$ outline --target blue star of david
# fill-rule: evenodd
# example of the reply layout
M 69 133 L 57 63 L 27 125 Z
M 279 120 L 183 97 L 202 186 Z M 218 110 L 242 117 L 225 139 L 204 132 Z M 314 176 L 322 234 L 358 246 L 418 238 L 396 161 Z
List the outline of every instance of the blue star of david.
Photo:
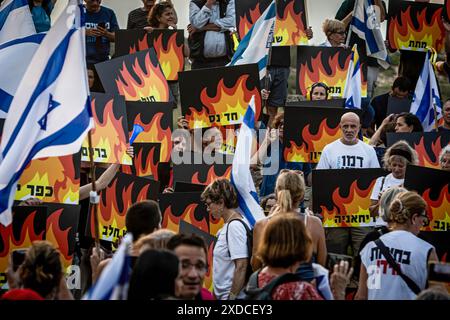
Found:
M 60 103 L 56 102 L 58 101 L 53 100 L 53 96 L 54 95 L 50 94 L 49 99 L 48 109 L 46 113 L 44 115 L 38 122 L 41 128 L 41 130 L 47 130 L 47 118 L 50 112 L 59 106 L 60 106 Z

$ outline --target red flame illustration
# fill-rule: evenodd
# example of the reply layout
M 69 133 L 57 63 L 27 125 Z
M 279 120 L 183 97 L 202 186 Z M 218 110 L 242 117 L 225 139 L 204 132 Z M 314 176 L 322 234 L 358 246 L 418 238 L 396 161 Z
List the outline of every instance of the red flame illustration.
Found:
M 60 229 L 60 224 L 59 222 L 64 209 L 59 209 L 52 213 L 47 219 L 46 236 L 46 240 L 50 242 L 60 251 L 61 255 L 61 261 L 65 269 L 72 264 L 73 255 L 69 255 L 69 237 L 68 237 L 71 227 L 64 230 Z
M 291 1 L 285 8 L 284 12 L 283 17 L 277 17 L 275 25 L 274 38 L 276 45 L 284 46 L 293 45 L 297 45 L 308 44 L 308 40 L 306 36 L 305 29 L 302 19 L 304 12 L 296 13 L 294 9 L 294 2 L 296 1 Z
M 175 216 L 172 210 L 172 205 L 170 205 L 166 209 L 163 214 L 163 218 L 162 227 L 167 228 L 175 232 L 179 233 L 179 225 L 181 220 L 189 223 L 201 230 L 208 233 L 209 231 L 207 222 L 204 217 L 200 222 L 195 217 L 195 211 L 198 205 L 199 204 L 193 203 L 186 207 L 183 213 L 179 216 Z
M 239 38 L 242 39 L 261 15 L 262 14 L 260 10 L 260 5 L 258 2 L 255 7 L 248 12 L 248 14 L 250 17 L 248 20 L 247 16 L 248 15 L 244 13 L 244 15 L 240 17 L 239 22 L 238 30 Z
M 435 160 L 433 161 L 431 160 L 426 148 L 425 147 L 425 141 L 423 136 L 418 144 L 414 144 L 415 152 L 416 150 L 419 160 L 419 166 L 427 167 L 429 168 L 440 169 L 439 159 L 439 155 L 442 149 L 441 142 L 441 137 L 438 137 L 437 141 L 432 142 L 431 149 Z
M 422 196 L 428 205 L 427 210 L 427 214 L 430 220 L 430 224 L 426 227 L 425 226 L 425 231 L 450 231 L 450 199 L 449 186 L 447 185 L 442 188 L 442 189 L 437 199 L 435 200 L 431 199 L 430 195 L 431 189 L 427 189 Z
M 154 42 L 154 47 L 159 61 L 164 74 L 167 80 L 172 81 L 178 80 L 178 72 L 183 71 L 184 67 L 184 63 L 183 44 L 179 45 L 177 43 L 177 33 L 175 33 L 169 38 L 168 42 L 167 47 L 164 47 L 162 41 L 162 33 Z
M 124 173 L 141 177 L 153 176 L 155 180 L 158 180 L 158 174 L 157 170 L 159 161 L 159 156 L 156 157 L 156 164 L 154 161 L 155 157 L 155 153 L 156 147 L 152 147 L 149 152 L 148 157 L 145 158 L 144 153 L 144 148 L 140 149 L 137 155 L 133 160 L 133 171 L 131 166 L 122 166 L 122 172 Z
M 208 185 L 214 181 L 220 178 L 225 178 L 229 179 L 231 175 L 231 166 L 228 167 L 223 175 L 219 175 L 215 172 L 213 164 L 209 169 L 205 180 L 201 181 L 199 177 L 199 172 L 195 172 L 192 178 L 191 182 L 197 184 Z

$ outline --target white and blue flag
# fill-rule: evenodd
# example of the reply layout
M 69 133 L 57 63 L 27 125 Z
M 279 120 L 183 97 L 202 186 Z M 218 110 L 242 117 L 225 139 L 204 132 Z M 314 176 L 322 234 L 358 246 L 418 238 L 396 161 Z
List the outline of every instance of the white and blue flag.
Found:
M 430 60 L 430 50 L 425 59 L 422 70 L 416 85 L 412 103 L 410 108 L 410 112 L 416 115 L 421 122 L 425 132 L 436 130 L 438 122 L 442 117 L 442 105 L 436 78 L 433 67 Z
M 234 186 L 237 192 L 239 210 L 252 227 L 253 227 L 258 220 L 264 218 L 264 214 L 262 209 L 259 204 L 258 198 L 250 170 L 250 162 L 252 154 L 252 145 L 255 138 L 255 109 L 254 96 L 253 96 L 248 107 L 243 119 L 243 122 L 240 128 L 233 160 L 231 176 L 231 182 Z
M 25 73 L 34 54 L 45 36 L 45 33 L 40 33 L 10 41 L 1 45 L 0 46 L 0 69 L 8 77 L 0 77 L 0 118 L 5 118 L 16 91 Z
M 0 44 L 19 38 L 25 37 L 36 33 L 36 30 L 33 21 L 28 2 L 27 0 L 4 0 L 0 6 Z
M 23 171 L 31 160 L 39 158 L 68 155 L 78 152 L 87 132 L 93 127 L 93 123 L 86 72 L 85 47 L 84 7 L 76 0 L 70 0 L 66 9 L 55 24 L 44 38 L 32 59 L 28 68 L 18 87 L 9 109 L 8 115 L 5 121 L 0 149 L 0 223 L 7 225 L 11 223 L 11 208 L 16 191 L 17 183 Z
M 348 69 L 346 82 L 344 92 L 343 98 L 345 99 L 345 107 L 352 109 L 361 109 L 361 92 L 362 88 L 361 73 L 361 65 L 356 45 L 352 49 L 351 61 Z
M 273 1 L 250 29 L 240 42 L 239 45 L 228 66 L 229 66 L 257 63 L 258 65 L 260 80 L 264 78 L 266 74 L 266 68 L 268 61 L 269 50 L 272 45 L 275 21 L 276 17 L 276 10 L 275 1 Z
M 129 250 L 132 243 L 133 238 L 131 233 L 127 233 L 123 239 L 119 247 L 115 253 L 111 261 L 107 265 L 101 274 L 99 278 L 84 296 L 82 300 L 127 300 L 130 277 L 132 269 L 131 266 L 131 258 L 129 254 Z
M 377 14 L 378 6 L 375 5 L 374 0 L 356 0 L 352 19 L 350 27 L 350 30 L 354 32 L 363 40 L 365 40 L 366 44 L 367 55 L 374 58 L 377 58 L 381 66 L 385 69 L 389 67 L 389 63 L 386 61 L 388 56 L 385 44 L 381 30 L 380 20 Z

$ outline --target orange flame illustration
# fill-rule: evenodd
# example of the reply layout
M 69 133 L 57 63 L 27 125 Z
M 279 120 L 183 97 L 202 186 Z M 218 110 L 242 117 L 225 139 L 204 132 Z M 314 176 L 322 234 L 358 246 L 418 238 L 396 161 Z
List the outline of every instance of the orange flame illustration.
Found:
M 153 65 L 153 64 L 150 58 L 150 53 L 148 52 L 145 57 L 145 68 L 143 69 L 140 65 L 138 59 L 136 58 L 133 67 L 133 72 L 138 78 L 138 80 L 135 79 L 126 66 L 124 62 L 117 79 L 115 81 L 120 95 L 124 96 L 126 101 L 163 102 L 168 102 L 170 97 L 169 92 L 169 88 L 164 76 L 158 65 Z
M 164 115 L 161 111 L 160 113 L 156 113 L 149 124 L 144 123 L 141 119 L 140 114 L 135 119 L 134 123 L 139 125 L 145 130 L 139 134 L 134 142 L 153 143 L 161 143 L 160 162 L 169 162 L 172 148 L 171 141 L 171 131 L 170 127 L 162 130 L 161 120 Z M 131 138 L 131 132 L 130 135 Z
M 208 247 L 208 254 L 207 258 L 208 264 L 208 271 L 206 272 L 203 284 L 203 287 L 208 290 L 212 293 L 213 291 L 212 273 L 213 271 L 213 259 L 214 241 L 213 243 L 212 241 Z
M 436 200 L 432 200 L 430 196 L 430 189 L 428 189 L 424 192 L 422 196 L 428 205 L 427 210 L 427 214 L 430 220 L 430 224 L 423 229 L 426 231 L 450 231 L 450 199 L 449 186 L 447 185 L 442 188 L 439 196 Z
M 132 198 L 134 182 L 128 186 L 122 191 L 117 190 L 117 185 L 118 179 L 115 179 L 112 185 L 106 191 L 106 197 L 101 199 L 98 210 L 99 214 L 100 239 L 115 242 L 119 236 L 123 236 L 126 230 L 125 223 L 126 212 L 132 204 L 146 199 L 149 185 L 147 185 L 141 189 L 135 201 Z M 117 199 L 121 195 L 123 205 L 120 209 Z
M 223 227 L 224 223 L 223 219 L 215 219 L 210 213 L 209 215 L 209 233 L 214 236 L 217 236 L 218 231 Z
M 325 117 L 322 121 L 316 134 L 311 133 L 309 124 L 304 127 L 302 131 L 302 135 L 304 142 L 300 147 L 294 141 L 290 141 L 291 147 L 285 149 L 284 154 L 286 162 L 304 162 L 317 163 L 320 159 L 320 154 L 326 145 L 338 139 L 343 135 L 338 125 L 336 128 L 330 128 L 327 124 L 327 120 Z
M 71 229 L 71 227 L 61 231 L 59 222 L 63 209 L 59 209 L 52 213 L 47 219 L 46 236 L 46 240 L 52 243 L 60 252 L 61 261 L 64 267 L 64 268 L 68 268 L 72 263 L 73 254 L 69 256 L 69 240 L 68 236 Z
M 214 165 L 212 165 L 209 169 L 207 175 L 206 180 L 202 181 L 200 181 L 199 176 L 199 172 L 195 172 L 192 178 L 192 183 L 199 184 L 208 185 L 214 181 L 220 178 L 225 178 L 230 179 L 231 173 L 231 166 L 228 167 L 223 175 L 221 175 L 221 176 L 216 173 L 214 169 Z
M 114 116 L 113 107 L 114 100 L 108 101 L 103 112 L 103 120 L 101 123 L 96 112 L 95 99 L 92 99 L 92 108 L 95 121 L 95 127 L 92 132 L 92 145 L 94 149 L 94 161 L 102 163 L 120 163 L 129 165 L 132 163 L 132 159 L 126 154 L 127 146 L 125 133 L 122 126 L 122 116 L 118 119 Z M 88 148 L 88 142 L 87 139 L 83 142 L 83 147 Z M 85 160 L 83 157 L 83 161 L 88 161 L 87 156 Z
M 299 84 L 302 94 L 306 96 L 308 94 L 308 90 L 315 82 L 324 82 L 330 89 L 330 95 L 333 97 L 342 97 L 344 91 L 348 68 L 351 59 L 351 55 L 347 59 L 344 66 L 341 66 L 339 62 L 339 51 L 334 55 L 329 57 L 328 62 L 328 66 L 331 70 L 331 74 L 327 70 L 322 61 L 322 52 L 319 52 L 317 57 L 313 58 L 311 62 L 312 70 L 309 68 L 308 63 L 302 64 L 299 71 Z
M 332 195 L 332 198 L 334 206 L 330 212 L 325 206 L 321 206 L 321 211 L 324 218 L 323 223 L 325 227 L 349 227 L 368 226 L 373 220 L 370 216 L 369 206 L 371 205 L 370 195 L 377 179 L 374 179 L 366 190 L 360 189 L 357 184 L 357 180 L 353 181 L 349 189 L 349 193 L 347 197 L 342 197 L 340 193 L 340 187 L 336 188 Z
M 249 16 L 250 14 L 250 19 L 247 19 L 247 14 L 244 13 L 244 15 L 240 17 L 238 29 L 238 31 L 240 39 L 244 39 L 243 38 L 261 15 L 262 13 L 261 14 L 259 3 L 257 3 L 254 9 L 250 9 Z
M 2 249 L 0 253 L 0 272 L 5 272 L 8 265 L 9 254 L 14 250 L 23 248 L 27 248 L 31 246 L 33 241 L 43 240 L 44 234 L 44 230 L 39 234 L 36 233 L 34 229 L 34 221 L 36 213 L 37 212 L 33 212 L 26 218 L 21 230 L 20 238 L 16 240 L 13 234 L 13 224 L 10 224 L 7 228 L 0 224 L 0 235 L 1 239 Z M 0 288 L 6 281 L 6 279 L 3 281 L 0 280 Z
M 148 156 L 145 160 L 143 153 L 145 149 L 140 149 L 137 155 L 133 161 L 133 164 L 135 171 L 133 174 L 131 166 L 122 166 L 122 172 L 124 173 L 141 177 L 153 176 L 155 180 L 158 180 L 157 168 L 159 161 L 157 160 L 155 164 L 154 160 L 155 152 L 156 148 L 152 147 Z M 159 157 L 156 158 L 159 159 Z
M 305 32 L 305 27 L 303 24 L 302 17 L 304 14 L 304 12 L 296 13 L 294 9 L 294 0 L 285 7 L 283 17 L 278 17 L 275 24 L 274 39 L 274 44 L 278 46 L 299 45 L 308 45 L 308 39 Z
M 202 110 L 198 111 L 194 108 L 190 106 L 186 119 L 188 120 L 190 128 L 199 128 L 220 125 L 231 125 L 241 123 L 252 96 L 255 95 L 256 118 L 259 117 L 261 102 L 261 97 L 256 87 L 252 90 L 248 90 L 246 86 L 247 79 L 249 78 L 249 74 L 245 74 L 240 77 L 232 88 L 228 88 L 224 83 L 224 79 L 220 80 L 217 87 L 217 93 L 215 97 L 210 97 L 207 92 L 207 87 L 202 90 L 200 98 L 204 106 Z
M 411 14 L 411 7 L 408 7 L 406 11 L 401 13 L 400 17 L 393 17 L 389 26 L 388 35 L 390 44 L 396 48 L 401 49 L 407 49 L 417 51 L 426 51 L 428 47 L 433 47 L 438 53 L 442 50 L 444 42 L 445 30 L 441 18 L 442 12 L 442 8 L 440 8 L 434 13 L 430 22 L 427 21 L 426 17 L 427 9 L 426 7 L 417 13 L 418 28 L 415 27 L 412 21 Z
M 174 33 L 168 40 L 167 48 L 163 47 L 162 39 L 163 33 L 154 41 L 154 47 L 163 72 L 167 80 L 174 81 L 178 80 L 178 72 L 183 71 L 184 63 L 183 44 L 177 46 L 177 33 Z
M 189 223 L 193 225 L 204 232 L 208 232 L 208 225 L 206 219 L 204 218 L 199 222 L 195 217 L 195 211 L 198 205 L 199 204 L 193 203 L 188 205 L 184 211 L 180 216 L 175 216 L 172 211 L 172 205 L 170 205 L 166 209 L 163 214 L 163 218 L 162 227 L 167 228 L 175 232 L 179 233 L 179 225 L 181 220 Z
M 415 152 L 416 150 L 419 160 L 419 166 L 427 167 L 429 168 L 440 169 L 439 159 L 439 155 L 442 149 L 441 144 L 441 137 L 438 137 L 437 141 L 432 142 L 431 149 L 433 153 L 435 159 L 433 162 L 430 158 L 430 156 L 427 151 L 425 147 L 425 143 L 424 138 L 423 136 L 418 144 L 414 144 Z
M 45 202 L 56 203 L 77 204 L 79 199 L 79 188 L 80 180 L 75 178 L 75 170 L 72 155 L 67 156 L 44 158 L 32 160 L 23 173 L 19 181 L 20 189 L 16 193 L 15 200 L 23 200 L 32 197 L 39 198 Z
M 134 46 L 131 46 L 129 50 L 129 54 L 132 54 L 138 52 L 136 51 L 141 51 L 149 48 L 148 43 L 148 33 L 145 33 L 143 37 L 143 38 L 138 40 L 137 47 L 133 45 Z

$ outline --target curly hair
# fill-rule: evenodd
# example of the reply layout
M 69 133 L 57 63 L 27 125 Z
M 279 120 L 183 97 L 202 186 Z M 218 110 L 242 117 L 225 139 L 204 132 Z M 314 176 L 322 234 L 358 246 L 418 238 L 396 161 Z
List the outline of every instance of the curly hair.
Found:
M 415 214 L 420 215 L 424 213 L 427 207 L 427 204 L 423 198 L 417 193 L 412 191 L 402 193 L 398 194 L 395 198 L 391 203 L 389 211 L 390 211 L 392 221 L 401 224 L 407 224 Z
M 51 243 L 46 241 L 35 241 L 31 247 L 27 251 L 24 262 L 19 269 L 19 275 L 23 284 L 24 288 L 32 289 L 43 297 L 47 297 L 54 291 L 56 292 L 63 275 L 63 268 L 60 259 L 60 255 L 59 251 L 55 249 Z
M 149 13 L 147 20 L 150 26 L 156 28 L 159 26 L 159 22 L 158 18 L 162 16 L 162 15 L 166 9 L 171 9 L 175 10 L 172 4 L 166 1 L 155 4 L 154 6 L 153 6 Z
M 202 201 L 209 199 L 214 203 L 218 203 L 222 200 L 224 202 L 224 206 L 228 209 L 233 209 L 238 207 L 237 193 L 234 187 L 228 179 L 222 178 L 223 179 L 218 179 L 209 184 L 203 192 L 201 196 Z
M 406 160 L 406 165 L 409 164 L 418 165 L 418 156 L 416 151 L 412 148 L 410 146 L 405 140 L 400 140 L 387 149 L 384 155 L 383 159 L 384 169 L 388 169 L 391 163 L 395 159 L 400 159 L 405 162 Z

